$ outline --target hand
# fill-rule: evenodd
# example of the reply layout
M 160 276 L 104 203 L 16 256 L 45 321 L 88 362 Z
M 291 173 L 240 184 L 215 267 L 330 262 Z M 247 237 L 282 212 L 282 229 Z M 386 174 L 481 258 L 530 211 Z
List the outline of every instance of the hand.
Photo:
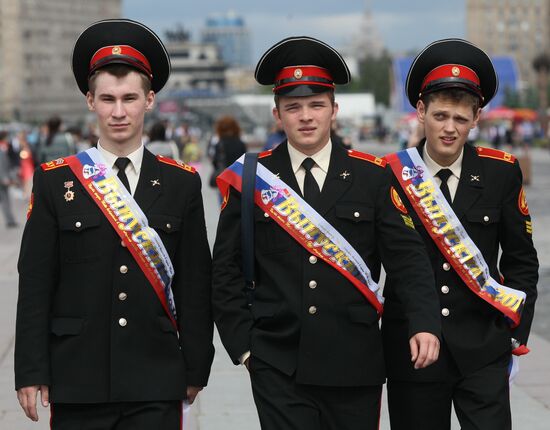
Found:
M 188 386 L 187 389 L 187 400 L 190 405 L 193 404 L 194 401 L 198 394 L 203 388 L 203 387 L 192 386 Z
M 34 386 L 24 387 L 17 390 L 17 395 L 19 402 L 27 417 L 34 421 L 39 421 L 36 405 L 38 390 L 41 394 L 41 402 L 43 407 L 49 407 L 49 387 L 45 385 L 38 385 Z
M 409 341 L 411 354 L 411 360 L 414 364 L 414 369 L 421 369 L 427 367 L 437 361 L 439 355 L 440 343 L 438 338 L 433 334 L 425 332 L 420 332 L 411 337 Z

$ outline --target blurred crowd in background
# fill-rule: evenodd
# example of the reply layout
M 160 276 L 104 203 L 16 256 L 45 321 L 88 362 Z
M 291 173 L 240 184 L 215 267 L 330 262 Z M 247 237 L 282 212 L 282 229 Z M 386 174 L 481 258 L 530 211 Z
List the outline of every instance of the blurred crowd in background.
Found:
M 271 129 L 261 137 L 243 130 L 237 118 L 226 114 L 217 118 L 211 126 L 207 128 L 166 119 L 158 119 L 147 124 L 144 136 L 146 148 L 155 154 L 180 160 L 194 167 L 201 175 L 203 181 L 212 187 L 216 187 L 215 178 L 222 170 L 231 164 L 246 151 L 259 151 L 272 149 L 286 138 L 284 132 L 277 123 L 273 123 Z M 0 124 L 0 203 L 6 227 L 10 228 L 18 226 L 12 212 L 10 198 L 30 199 L 34 169 L 42 163 L 79 152 L 96 144 L 98 139 L 94 125 L 89 124 L 83 127 L 66 126 L 61 117 L 53 116 L 39 126 L 23 124 Z M 500 108 L 482 115 L 479 126 L 472 130 L 469 138 L 472 143 L 498 148 L 515 154 L 520 160 L 526 181 L 529 181 L 530 171 L 529 148 L 546 142 L 543 130 L 535 115 L 527 110 Z M 331 134 L 332 141 L 349 149 L 365 141 L 376 141 L 382 144 L 396 144 L 401 148 L 415 146 L 424 136 L 415 114 L 407 114 L 397 120 L 393 127 L 389 127 L 381 121 L 374 121 L 362 127 L 334 122 Z

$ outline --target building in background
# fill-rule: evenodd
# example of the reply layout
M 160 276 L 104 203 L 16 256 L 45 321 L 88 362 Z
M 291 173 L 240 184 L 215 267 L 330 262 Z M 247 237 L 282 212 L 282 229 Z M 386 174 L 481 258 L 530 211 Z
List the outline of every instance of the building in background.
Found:
M 507 55 L 514 57 L 519 68 L 520 82 L 520 88 L 534 87 L 536 83 L 536 74 L 533 68 L 533 60 L 540 54 L 550 52 L 550 0 L 466 0 L 466 38 L 486 51 L 490 56 Z
M 121 17 L 121 0 L 0 0 L 0 121 L 41 121 L 54 114 L 60 115 L 69 121 L 81 118 L 86 111 L 86 106 L 72 74 L 70 62 L 73 46 L 78 36 L 89 24 L 100 19 Z
M 372 13 L 371 0 L 365 0 L 365 8 L 361 20 L 360 26 L 347 48 L 342 48 L 345 54 L 357 60 L 355 61 L 364 61 L 367 57 L 378 58 L 384 54 L 385 50 L 385 46 L 377 25 L 375 16 Z
M 233 12 L 228 13 L 219 15 L 211 16 L 207 18 L 205 26 L 202 30 L 201 35 L 202 42 L 216 44 L 220 50 L 221 57 L 226 64 L 232 68 L 246 68 L 251 66 L 251 45 L 249 29 L 246 27 L 244 19 Z
M 172 70 L 164 92 L 164 96 L 173 96 L 176 92 L 183 96 L 206 96 L 219 95 L 225 91 L 226 83 L 225 73 L 226 65 L 220 56 L 218 46 L 213 43 L 192 42 L 189 33 L 180 26 L 175 29 L 166 32 L 165 44 L 171 60 Z

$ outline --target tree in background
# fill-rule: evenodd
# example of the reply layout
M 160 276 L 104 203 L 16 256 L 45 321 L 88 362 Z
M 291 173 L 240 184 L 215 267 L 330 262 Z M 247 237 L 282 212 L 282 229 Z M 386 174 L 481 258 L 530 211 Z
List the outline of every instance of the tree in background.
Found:
M 352 80 L 351 85 L 348 85 L 345 92 L 368 92 L 374 95 L 376 102 L 389 106 L 390 100 L 390 81 L 392 62 L 392 58 L 388 52 L 384 51 L 381 55 L 376 57 L 368 56 L 361 60 L 359 64 L 359 75 L 357 79 Z

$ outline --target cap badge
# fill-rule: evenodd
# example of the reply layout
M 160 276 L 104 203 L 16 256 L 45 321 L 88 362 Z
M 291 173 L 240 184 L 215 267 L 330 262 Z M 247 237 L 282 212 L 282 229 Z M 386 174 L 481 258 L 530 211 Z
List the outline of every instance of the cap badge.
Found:
M 122 50 L 121 51 L 121 47 L 117 45 L 118 46 L 113 46 L 112 50 L 112 54 L 115 55 L 120 55 Z
M 460 75 L 460 68 L 456 66 L 454 66 L 451 71 L 453 76 L 457 77 L 458 76 Z
M 301 79 L 303 75 L 302 69 L 298 68 L 297 67 L 294 71 L 294 78 L 297 79 Z

